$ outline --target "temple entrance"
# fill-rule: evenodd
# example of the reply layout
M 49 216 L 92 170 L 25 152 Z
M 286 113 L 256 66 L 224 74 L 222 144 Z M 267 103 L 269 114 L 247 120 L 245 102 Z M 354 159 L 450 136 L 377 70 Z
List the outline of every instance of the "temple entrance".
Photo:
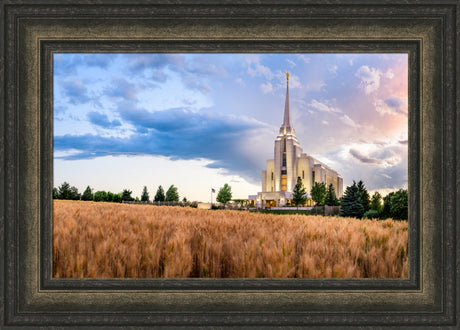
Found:
M 276 207 L 277 205 L 276 200 L 266 200 L 266 204 L 265 207 L 267 208 Z

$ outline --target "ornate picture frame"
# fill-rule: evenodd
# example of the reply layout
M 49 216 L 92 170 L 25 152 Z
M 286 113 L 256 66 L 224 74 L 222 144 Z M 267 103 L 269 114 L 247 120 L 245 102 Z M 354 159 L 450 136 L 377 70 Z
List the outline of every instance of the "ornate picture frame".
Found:
M 457 132 L 460 122 L 458 117 L 459 41 L 458 23 L 460 10 L 458 1 L 445 1 L 434 5 L 427 1 L 390 1 L 382 5 L 374 1 L 339 1 L 326 5 L 316 1 L 134 1 L 127 4 L 123 1 L 60 1 L 7 1 L 1 3 L 2 54 L 1 69 L 2 88 L 0 92 L 2 120 L 0 124 L 0 173 L 1 199 L 0 254 L 1 292 L 0 324 L 6 328 L 47 326 L 51 327 L 104 326 L 113 328 L 134 327 L 254 326 L 265 327 L 300 326 L 339 328 L 347 326 L 438 327 L 455 329 L 458 325 L 459 301 L 457 241 L 459 234 L 457 206 L 460 202 L 458 190 L 460 164 L 456 155 L 460 153 Z M 53 279 L 51 275 L 53 139 L 52 92 L 52 52 L 161 52 L 338 52 L 383 52 L 392 50 L 408 52 L 409 58 L 409 279 L 350 279 L 344 280 L 250 279 L 246 280 L 196 279 L 96 279 Z

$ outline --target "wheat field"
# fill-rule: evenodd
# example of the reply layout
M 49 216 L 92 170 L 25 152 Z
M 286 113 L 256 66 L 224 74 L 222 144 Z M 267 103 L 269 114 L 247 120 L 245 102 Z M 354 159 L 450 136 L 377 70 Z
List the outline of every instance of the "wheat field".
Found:
M 408 278 L 408 226 L 406 221 L 394 221 L 360 220 L 349 218 L 296 215 L 277 215 L 225 210 L 205 210 L 183 207 L 141 205 L 54 200 L 53 239 L 53 273 L 55 278 L 180 278 L 199 277 L 222 278 Z

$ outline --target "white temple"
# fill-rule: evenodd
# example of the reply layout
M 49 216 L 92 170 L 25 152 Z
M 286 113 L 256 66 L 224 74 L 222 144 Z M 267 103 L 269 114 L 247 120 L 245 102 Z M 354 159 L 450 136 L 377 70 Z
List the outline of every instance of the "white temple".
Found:
M 262 192 L 259 192 L 256 197 L 256 207 L 262 208 L 290 205 L 293 195 L 293 191 L 297 181 L 297 177 L 301 178 L 308 195 L 314 182 L 323 182 L 328 186 L 332 184 L 339 199 L 343 193 L 343 179 L 337 172 L 321 162 L 303 152 L 297 139 L 290 117 L 289 94 L 289 74 L 286 72 L 287 83 L 284 118 L 274 145 L 274 159 L 267 160 L 267 166 L 266 170 L 262 171 Z M 307 205 L 312 206 L 312 199 L 307 199 Z

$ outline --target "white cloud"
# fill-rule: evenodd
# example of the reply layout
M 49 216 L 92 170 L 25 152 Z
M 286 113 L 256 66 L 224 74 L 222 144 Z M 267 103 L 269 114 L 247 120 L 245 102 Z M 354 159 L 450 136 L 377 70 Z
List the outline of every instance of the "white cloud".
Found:
M 352 66 L 354 65 L 353 59 L 350 59 L 349 61 L 349 65 Z
M 380 99 L 375 99 L 373 103 L 376 111 L 381 115 L 389 114 L 393 115 L 400 114 L 407 115 L 408 104 L 407 97 L 402 98 L 396 97 L 390 97 L 384 100 Z
M 393 79 L 394 75 L 393 71 L 390 69 L 386 72 L 385 76 L 389 79 Z
M 329 125 L 329 122 L 325 120 L 324 121 L 323 119 L 322 124 L 327 125 Z
M 335 65 L 330 66 L 332 65 L 328 66 L 328 71 L 333 74 L 336 74 L 338 69 L 338 67 L 339 66 Z
M 381 71 L 377 69 L 373 68 L 369 68 L 368 66 L 364 65 L 359 68 L 355 74 L 355 76 L 359 77 L 361 80 L 360 87 L 363 88 L 366 94 L 370 94 L 376 91 L 377 91 L 380 86 L 380 81 Z
M 320 102 L 314 99 L 307 105 L 314 109 L 318 111 L 324 112 L 335 113 L 341 113 L 342 111 L 340 109 L 330 106 L 325 103 Z
M 306 90 L 309 91 L 315 91 L 317 92 L 321 91 L 322 88 L 326 86 L 326 84 L 324 81 L 320 80 L 316 80 L 306 84 Z
M 356 123 L 347 115 L 342 115 L 344 116 L 340 117 L 341 121 L 345 124 L 352 127 L 357 128 L 361 127 L 360 125 Z
M 399 151 L 402 148 L 399 146 L 397 140 L 385 147 L 372 143 L 352 143 L 352 144 L 343 146 L 340 155 L 342 159 L 347 160 L 351 158 L 356 160 L 363 164 L 385 168 L 394 166 L 400 164 L 402 157 Z M 390 180 L 392 178 L 387 174 L 381 174 Z
M 243 87 L 246 87 L 246 85 L 242 78 L 238 78 L 235 80 L 236 82 L 237 83 Z
M 305 55 L 301 54 L 297 54 L 296 57 L 303 61 L 304 63 L 308 64 L 310 62 L 310 58 Z
M 302 87 L 299 76 L 294 75 L 290 75 L 289 78 L 289 87 L 295 89 L 293 88 L 298 88 Z
M 260 88 L 264 94 L 265 94 L 273 92 L 273 85 L 269 82 L 265 83 L 263 83 L 260 87 Z
M 296 65 L 296 63 L 289 59 L 286 59 L 286 60 L 289 64 L 291 67 L 295 67 Z
M 273 79 L 274 75 L 270 68 L 261 64 L 260 63 L 260 58 L 258 57 L 251 57 L 248 59 L 246 59 L 247 65 L 248 63 L 247 73 L 252 77 L 258 76 L 262 76 L 269 80 Z

